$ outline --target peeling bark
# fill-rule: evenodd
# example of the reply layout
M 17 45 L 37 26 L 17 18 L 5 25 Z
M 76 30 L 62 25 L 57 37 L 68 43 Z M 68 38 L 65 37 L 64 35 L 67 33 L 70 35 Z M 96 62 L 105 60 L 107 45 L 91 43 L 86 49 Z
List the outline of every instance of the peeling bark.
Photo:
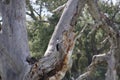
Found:
M 66 72 L 70 67 L 72 63 L 71 62 L 71 57 L 75 42 L 76 38 L 75 40 L 75 33 L 73 31 L 75 25 L 77 21 L 77 18 L 82 10 L 82 9 L 84 6 L 86 1 L 84 0 L 69 0 L 66 5 L 62 15 L 55 29 L 51 39 L 49 43 L 48 47 L 45 53 L 45 56 L 37 63 L 32 67 L 30 72 L 28 74 L 26 78 L 26 80 L 39 80 L 37 79 L 44 80 L 48 80 L 46 79 L 53 80 L 61 80 L 64 76 Z M 61 49 L 60 51 L 58 50 L 57 52 L 56 47 L 58 43 L 59 42 L 61 43 L 60 47 L 61 45 Z M 57 56 L 61 56 L 63 57 L 58 57 Z M 48 60 L 44 60 L 45 57 L 45 59 L 47 59 Z M 54 58 L 56 57 L 57 57 L 58 58 Z M 62 49 L 62 53 L 61 51 Z M 43 60 L 45 61 L 42 61 Z M 47 65 L 44 65 L 45 64 Z
M 16 0 L 11 0 L 8 4 L 4 4 L 3 2 L 0 3 L 3 20 L 3 32 L 1 36 L 0 34 L 0 73 L 3 80 L 61 80 L 64 76 L 67 70 L 72 66 L 72 62 L 71 57 L 75 43 L 75 42 L 77 38 L 81 37 L 82 32 L 85 30 L 86 26 L 83 29 L 78 36 L 74 33 L 74 28 L 77 22 L 77 19 L 81 13 L 82 9 L 86 3 L 89 7 L 89 11 L 91 15 L 95 21 L 97 25 L 95 26 L 102 28 L 107 33 L 109 37 L 109 41 L 111 45 L 110 51 L 109 52 L 105 54 L 101 54 L 93 56 L 93 59 L 91 64 L 88 68 L 87 72 L 79 76 L 76 80 L 88 79 L 93 73 L 95 68 L 98 63 L 105 62 L 108 64 L 108 69 L 106 73 L 106 80 L 117 80 L 117 74 L 119 74 L 120 73 L 116 70 L 119 69 L 120 60 L 118 56 L 120 56 L 120 49 L 119 51 L 120 45 L 120 35 L 119 31 L 116 30 L 118 29 L 114 29 L 114 25 L 109 24 L 108 20 L 107 19 L 103 14 L 99 12 L 97 4 L 94 0 L 69 0 L 64 8 L 63 14 L 62 15 L 55 29 L 46 51 L 44 57 L 37 61 L 30 67 L 25 61 L 27 56 L 29 56 L 29 51 L 27 38 L 27 34 L 25 26 L 25 0 L 20 0 L 22 1 Z M 96 29 L 93 29 L 92 33 Z

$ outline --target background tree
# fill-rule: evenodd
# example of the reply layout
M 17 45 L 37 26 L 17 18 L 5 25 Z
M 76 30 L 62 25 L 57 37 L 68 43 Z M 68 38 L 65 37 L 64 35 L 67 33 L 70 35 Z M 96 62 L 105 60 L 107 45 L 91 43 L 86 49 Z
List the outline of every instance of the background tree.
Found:
M 72 55 L 73 63 L 72 68 L 68 71 L 63 80 L 72 80 L 77 78 L 78 76 L 78 80 L 82 80 L 80 79 L 85 78 L 88 80 L 105 80 L 103 79 L 110 80 L 118 80 L 120 74 L 119 71 L 120 70 L 119 65 L 120 60 L 119 55 L 120 51 L 119 50 L 119 46 L 120 48 L 119 42 L 120 16 L 119 12 L 120 10 L 120 5 L 119 7 L 120 2 L 115 3 L 112 1 L 105 1 L 99 0 L 101 1 L 93 2 L 87 1 L 85 7 L 82 9 L 83 6 L 80 6 L 80 11 L 81 13 L 79 17 L 77 14 L 77 19 L 74 15 L 75 18 L 70 22 L 70 18 L 67 17 L 68 20 L 65 19 L 66 16 L 60 18 L 65 18 L 60 21 L 69 21 L 65 24 L 74 24 L 71 26 L 75 26 L 73 30 L 73 32 L 79 37 L 75 39 L 76 44 L 75 44 L 73 53 L 75 53 Z M 27 44 L 26 29 L 21 27 L 25 26 L 25 10 L 25 6 L 22 5 L 25 1 L 21 2 L 19 6 L 14 4 L 18 4 L 18 1 L 10 1 L 10 3 L 8 2 L 1 2 L 2 22 L 3 29 L 3 33 L 0 38 L 1 42 L 1 49 L 2 51 L 0 53 L 5 53 L 8 55 L 1 56 L 1 60 L 0 60 L 2 64 L 0 66 L 1 67 L 8 65 L 11 65 L 4 68 L 5 69 L 1 68 L 0 74 L 1 74 L 3 80 L 5 80 L 8 78 L 12 80 L 16 80 L 15 76 L 16 78 L 17 76 L 17 80 L 22 78 L 26 71 L 24 70 L 29 70 L 28 76 L 32 75 L 32 76 L 31 80 L 37 80 L 37 78 L 41 78 L 40 76 L 43 76 L 42 80 L 48 77 L 48 78 L 55 75 L 57 76 L 59 74 L 59 70 L 60 71 L 65 74 L 68 68 L 64 69 L 58 69 L 49 67 L 48 66 L 46 70 L 46 65 L 51 59 L 51 63 L 52 63 L 56 64 L 51 66 L 58 66 L 60 65 L 55 63 L 58 63 L 53 60 L 54 55 L 49 55 L 44 58 L 44 57 L 37 62 L 37 64 L 32 65 L 31 72 L 27 66 L 31 66 L 25 62 L 27 56 L 29 56 L 29 50 Z M 30 16 L 27 20 L 27 26 L 29 42 L 31 55 L 36 58 L 41 58 L 47 48 L 48 43 L 51 36 L 55 27 L 54 26 L 60 27 L 59 24 L 60 23 L 59 19 L 62 13 L 64 6 L 76 5 L 78 4 L 72 3 L 70 5 L 70 2 L 79 2 L 84 4 L 86 0 L 82 1 L 83 0 L 75 0 L 77 1 L 70 0 L 68 1 L 67 5 L 66 4 L 67 0 L 62 0 L 59 2 L 55 0 L 37 0 L 33 2 L 26 0 L 27 5 L 27 9 L 26 14 Z M 71 44 L 66 40 L 68 39 L 72 40 L 70 36 L 64 36 L 67 34 L 71 34 L 73 33 L 69 31 L 70 26 L 67 25 L 67 29 L 65 34 L 63 34 L 64 39 L 60 38 L 60 40 L 64 40 L 62 42 L 63 48 L 66 44 L 63 45 L 64 41 L 67 41 L 68 45 Z M 51 72 L 47 74 L 41 75 L 40 73 L 41 63 L 43 63 L 43 67 L 44 66 L 46 71 L 48 70 L 52 70 L 52 74 Z M 109 74 L 110 72 L 109 71 L 113 69 L 114 67 L 117 72 L 117 74 Z M 53 40 L 55 44 L 57 44 L 56 39 L 52 38 L 51 40 Z M 61 49 L 60 45 L 59 49 L 63 51 L 57 51 L 60 53 L 65 52 Z M 49 53 L 55 53 L 57 52 L 53 50 L 57 48 L 53 48 L 52 47 L 53 51 Z M 68 56 L 63 59 L 63 60 L 62 64 L 66 58 L 72 58 L 70 57 L 72 56 Z M 54 73 L 53 70 L 58 71 L 58 73 Z M 72 6 L 71 8 L 74 7 L 75 11 L 77 7 Z M 11 13 L 14 8 L 15 12 Z M 11 75 L 6 73 L 10 72 L 12 74 Z M 46 59 L 50 59 L 47 63 Z M 34 74 L 39 75 L 39 76 L 34 76 Z M 20 14 L 18 14 L 19 10 L 20 8 Z M 6 48 L 7 46 L 8 50 L 2 48 Z M 105 75 L 104 75 L 106 72 L 107 71 L 106 77 Z M 19 60 L 17 60 L 13 58 L 17 58 Z M 21 66 L 15 66 L 18 65 L 21 64 Z M 81 74 L 85 72 L 85 74 L 81 75 Z M 66 10 L 66 6 L 65 8 L 64 13 Z M 55 47 L 54 43 L 52 46 Z M 58 34 L 54 32 L 55 35 Z M 14 7 L 14 6 L 18 6 L 19 7 Z M 67 14 L 70 16 L 70 13 Z M 19 15 L 24 14 L 23 16 Z M 23 29 L 18 29 L 18 28 L 22 28 Z M 80 31 L 80 35 L 78 35 L 79 33 Z M 61 45 L 61 41 L 59 44 Z M 107 59 L 106 61 L 106 57 L 107 55 Z M 34 69 L 34 73 L 32 72 Z M 7 27 L 3 27 L 6 26 L 7 24 Z M 58 55 L 57 53 L 55 56 Z M 111 72 L 114 73 L 115 71 Z M 21 4 L 22 8 L 21 10 Z M 65 70 L 65 72 L 62 71 Z M 62 7 L 60 6 L 63 5 Z M 71 14 L 72 16 L 72 11 Z M 17 16 L 17 21 L 16 19 Z M 59 34 L 59 29 L 58 32 Z M 14 51 L 12 52 L 9 51 Z M 10 54 L 7 53 L 12 53 Z M 20 54 L 22 53 L 23 55 Z M 105 54 L 102 53 L 107 53 Z M 62 60 L 63 56 L 61 59 Z M 61 65 L 64 66 L 66 65 Z
M 19 3 L 19 0 L 13 0 L 11 1 L 7 0 L 4 0 L 0 1 L 0 7 L 2 18 L 2 28 L 3 32 L 4 33 L 0 34 L 0 73 L 2 77 L 3 80 L 17 80 L 15 79 L 20 80 L 22 80 L 23 76 L 24 76 L 25 72 L 27 69 L 26 57 L 29 56 L 28 40 L 27 36 L 27 32 L 25 22 L 26 22 L 25 7 L 25 0 L 21 0 Z
M 95 26 L 93 25 L 94 21 L 89 13 L 88 6 L 87 6 L 84 8 L 82 15 L 80 16 L 80 18 L 78 19 L 78 23 L 77 22 L 76 29 L 75 29 L 78 32 L 83 29 L 82 29 L 85 26 L 85 24 L 89 24 L 87 25 L 88 27 L 86 28 L 86 30 L 83 32 L 83 34 L 81 38 L 76 41 L 76 45 L 74 50 L 74 52 L 73 52 L 74 54 L 73 54 L 73 67 L 72 67 L 72 71 L 71 72 L 68 72 L 65 78 L 66 80 L 70 80 L 72 77 L 77 77 L 79 74 L 83 73 L 86 70 L 87 66 L 91 63 L 92 60 L 92 57 L 94 55 L 106 52 L 109 50 L 109 46 L 110 46 L 109 42 L 108 42 L 108 38 L 106 38 L 107 35 L 104 30 L 99 28 L 99 29 L 96 29 L 94 28 Z M 100 7 L 100 9 L 105 13 L 105 15 L 109 16 L 110 19 L 113 16 L 115 18 L 115 16 L 117 16 L 117 18 L 119 19 L 119 8 L 118 8 L 118 5 L 119 3 L 116 3 L 112 1 L 99 1 L 98 3 L 99 3 L 99 7 Z M 105 78 L 105 75 L 104 75 L 107 69 L 106 69 L 106 64 L 104 64 L 102 66 L 100 65 L 98 66 L 98 68 L 97 68 L 97 72 L 95 72 L 94 77 L 92 77 L 92 80 L 96 80 L 97 79 L 99 80 L 99 79 L 101 80 L 101 79 L 103 80 Z M 49 1 L 46 1 L 46 2 L 43 1 L 43 3 L 48 4 L 49 5 L 49 7 L 48 6 L 45 6 L 46 9 L 48 10 L 48 14 L 49 12 L 52 13 L 52 10 L 58 7 L 58 6 L 61 6 L 61 5 L 65 4 L 66 1 L 65 2 L 64 1 L 63 2 L 62 1 L 58 3 L 56 1 L 52 0 L 54 4 L 50 5 L 49 4 L 51 4 L 51 1 L 50 2 Z M 57 23 L 58 20 L 60 15 L 61 15 L 61 12 L 60 13 L 54 13 L 52 14 L 52 17 L 46 16 L 48 18 L 49 18 L 48 21 L 50 24 L 48 26 L 52 25 L 53 26 L 57 25 L 55 23 Z M 114 21 L 118 24 L 119 24 L 119 20 Z M 51 30 L 52 33 L 52 31 L 50 27 L 46 27 Z M 45 49 L 48 47 L 46 46 L 46 48 L 44 48 L 44 51 L 45 51 Z M 40 51 L 43 51 L 38 48 Z M 48 36 L 48 34 L 45 35 Z M 104 41 L 104 38 L 106 41 Z M 53 25 L 54 23 L 55 25 Z M 42 27 L 41 25 L 40 27 Z M 91 31 L 91 29 L 93 30 Z M 41 35 L 43 35 L 40 33 Z M 52 7 L 55 6 L 55 7 Z M 42 26 L 45 27 L 45 26 Z M 37 51 L 37 50 L 34 50 Z M 41 1 L 42 2 L 42 0 Z M 51 19 L 53 19 L 51 20 Z M 51 22 L 52 21 L 52 23 Z M 42 42 L 42 43 L 44 43 Z M 32 47 L 34 47 L 32 46 Z M 39 1 L 38 1 L 39 2 Z M 114 16 L 113 15 L 114 15 Z M 37 17 L 37 16 L 36 16 Z M 54 20 L 53 20 L 54 19 Z M 57 20 L 56 19 L 57 19 Z M 112 19 L 111 19 L 112 20 Z M 92 28 L 93 28 L 93 29 Z M 43 29 L 44 30 L 44 29 Z M 94 30 L 95 29 L 95 30 Z M 29 31 L 29 30 L 28 30 Z M 32 33 L 33 34 L 33 33 Z M 32 38 L 32 37 L 31 37 Z M 38 41 L 39 42 L 39 41 Z M 47 44 L 46 44 L 47 45 Z M 39 46 L 40 47 L 40 46 Z M 35 49 L 35 48 L 34 49 Z M 76 75 L 77 74 L 77 75 Z M 95 77 L 96 76 L 96 77 Z

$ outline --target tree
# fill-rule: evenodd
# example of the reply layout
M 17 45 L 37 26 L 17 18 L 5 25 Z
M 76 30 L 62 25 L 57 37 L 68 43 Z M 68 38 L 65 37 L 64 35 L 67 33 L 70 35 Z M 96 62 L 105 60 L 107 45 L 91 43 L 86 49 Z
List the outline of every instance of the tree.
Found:
M 26 61 L 26 57 L 29 56 L 29 50 L 28 45 L 27 34 L 25 22 L 26 20 L 25 15 L 26 17 L 25 12 L 25 0 L 21 0 L 19 3 L 19 0 L 11 0 L 13 1 L 7 0 L 4 0 L 0 1 L 0 2 L 2 18 L 2 28 L 3 32 L 0 36 L 0 56 L 1 54 L 0 59 L 0 72 L 3 80 L 22 80 L 23 75 L 25 74 L 24 71 L 27 70 L 27 66 L 28 64 L 24 61 Z
M 32 66 L 27 63 L 26 58 L 28 58 L 29 54 L 28 42 L 27 37 L 27 32 L 25 26 L 25 0 L 21 0 L 21 3 L 17 0 L 5 0 L 7 1 L 2 1 L 0 2 L 2 17 L 3 24 L 2 25 L 3 32 L 0 36 L 0 52 L 1 56 L 0 61 L 0 70 L 1 78 L 4 80 L 55 80 L 61 80 L 64 76 L 66 72 L 72 65 L 71 57 L 75 43 L 78 38 L 80 38 L 87 26 L 86 26 L 81 30 L 80 34 L 76 34 L 74 31 L 75 26 L 77 22 L 77 19 L 81 13 L 86 3 L 89 7 L 88 10 L 94 20 L 94 22 L 93 26 L 95 26 L 92 31 L 91 33 L 95 31 L 95 30 L 99 28 L 103 29 L 106 33 L 108 37 L 110 45 L 110 50 L 106 53 L 93 56 L 93 60 L 88 69 L 88 71 L 78 77 L 76 80 L 80 80 L 86 78 L 87 80 L 90 75 L 91 77 L 92 72 L 94 72 L 96 65 L 103 62 L 107 63 L 108 66 L 106 76 L 106 80 L 117 80 L 117 76 L 119 72 L 119 65 L 120 59 L 119 61 L 120 52 L 119 47 L 120 49 L 120 36 L 119 29 L 118 25 L 113 22 L 101 12 L 99 12 L 98 7 L 98 3 L 93 0 L 69 0 L 63 8 L 64 8 L 64 10 L 51 38 L 44 56 L 40 60 L 35 62 Z

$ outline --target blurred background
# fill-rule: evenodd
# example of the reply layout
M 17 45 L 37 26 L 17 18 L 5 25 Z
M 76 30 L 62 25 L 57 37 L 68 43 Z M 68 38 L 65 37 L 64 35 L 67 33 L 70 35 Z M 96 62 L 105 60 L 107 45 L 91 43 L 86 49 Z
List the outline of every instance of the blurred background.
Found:
M 48 44 L 55 27 L 62 13 L 62 11 L 59 13 L 53 13 L 53 9 L 54 10 L 58 7 L 66 3 L 68 1 L 66 0 L 26 0 L 26 15 L 27 23 L 26 21 L 27 26 L 29 42 L 29 44 L 31 55 L 32 56 L 36 58 L 41 58 L 41 56 L 43 56 Z M 75 46 L 72 57 L 73 59 L 73 65 L 71 69 L 71 70 L 68 71 L 64 79 L 62 80 L 73 80 L 73 79 L 78 77 L 81 74 L 85 72 L 87 68 L 90 64 L 92 60 L 92 56 L 98 54 L 104 53 L 108 51 L 109 51 L 109 47 L 110 45 L 108 41 L 103 41 L 105 40 L 107 36 L 105 32 L 100 28 L 91 33 L 90 34 L 91 30 L 95 27 L 91 25 L 95 22 L 94 21 L 88 11 L 88 6 L 86 5 L 82 12 L 82 14 L 78 19 L 77 26 L 76 24 L 75 31 L 78 34 L 87 23 L 87 27 L 84 32 L 81 38 L 78 39 Z M 116 24 L 120 25 L 120 1 L 118 0 L 98 0 L 98 2 L 100 9 L 108 19 L 113 21 Z M 105 75 L 104 75 L 107 69 L 106 67 L 106 63 L 100 63 L 96 69 L 95 73 L 93 73 L 93 76 L 88 79 L 90 80 L 105 80 Z M 118 26 L 119 28 L 120 30 L 120 26 Z

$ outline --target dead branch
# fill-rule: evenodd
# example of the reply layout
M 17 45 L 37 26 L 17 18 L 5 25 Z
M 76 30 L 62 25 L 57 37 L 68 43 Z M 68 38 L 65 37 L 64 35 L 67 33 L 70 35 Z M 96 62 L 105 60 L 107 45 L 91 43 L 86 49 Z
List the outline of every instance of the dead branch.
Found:
M 115 34 L 114 30 L 110 27 L 107 26 L 111 26 L 105 22 L 108 20 L 106 16 L 101 12 L 99 10 L 98 6 L 96 5 L 98 5 L 96 1 L 97 0 L 88 0 L 88 3 L 87 3 L 89 7 L 90 10 L 89 11 L 92 17 L 96 20 L 99 25 L 102 25 L 99 27 L 103 28 L 103 31 L 104 29 L 107 33 L 108 34 L 112 36 L 114 34 Z M 92 11 L 91 12 L 91 10 L 92 10 Z
M 86 28 L 87 28 L 88 24 L 85 24 L 85 25 L 78 35 L 76 36 L 75 41 L 81 37 Z
M 88 71 L 79 76 L 76 80 L 84 80 L 85 78 L 85 80 L 89 77 L 87 76 L 90 76 L 92 71 Z
M 102 54 L 93 56 L 92 62 L 90 66 L 88 71 L 82 75 L 81 75 L 76 79 L 79 80 L 86 79 L 89 75 L 90 77 L 91 71 L 92 73 L 95 68 L 95 65 L 100 62 L 104 61 L 107 62 L 108 66 L 108 68 L 106 74 L 106 79 L 104 80 L 115 80 L 117 79 L 116 75 L 115 64 L 116 66 L 115 62 L 116 62 L 114 54 L 116 53 L 115 51 L 117 46 L 116 45 L 117 40 L 116 39 L 116 35 L 115 37 L 116 33 L 112 27 L 110 27 L 112 26 L 108 24 L 106 20 L 106 16 L 105 16 L 99 12 L 98 7 L 95 2 L 95 0 L 88 0 L 88 5 L 90 10 L 89 11 L 91 15 L 94 19 L 100 23 L 100 25 L 99 25 L 102 29 L 106 31 L 106 32 L 109 36 L 109 38 L 110 36 L 109 41 L 111 45 L 110 51 L 106 54 Z M 93 11 L 90 11 L 91 10 Z
M 103 62 L 107 62 L 108 56 L 107 54 L 100 54 L 98 55 L 94 55 L 91 63 L 88 68 L 87 72 L 84 73 L 79 76 L 76 80 L 85 80 L 83 79 L 87 80 L 90 76 L 92 76 L 95 71 L 96 68 L 98 64 L 102 63 Z
M 67 3 L 62 15 L 57 25 L 50 41 L 44 57 L 34 64 L 28 74 L 25 76 L 25 80 L 48 80 L 46 79 L 51 80 L 51 79 L 54 80 L 61 80 L 64 76 L 66 72 L 71 66 L 71 57 L 72 53 L 75 43 L 75 33 L 73 32 L 73 28 L 76 24 L 78 16 L 79 16 L 81 11 L 85 4 L 86 0 L 69 0 Z M 61 43 L 58 43 L 59 42 Z M 59 47 L 61 48 L 58 48 Z
M 54 13 L 59 13 L 63 10 L 66 5 L 66 3 L 62 5 L 52 11 Z
M 109 37 L 110 36 L 106 37 L 101 43 L 100 41 L 100 44 L 104 44 L 108 41 Z

